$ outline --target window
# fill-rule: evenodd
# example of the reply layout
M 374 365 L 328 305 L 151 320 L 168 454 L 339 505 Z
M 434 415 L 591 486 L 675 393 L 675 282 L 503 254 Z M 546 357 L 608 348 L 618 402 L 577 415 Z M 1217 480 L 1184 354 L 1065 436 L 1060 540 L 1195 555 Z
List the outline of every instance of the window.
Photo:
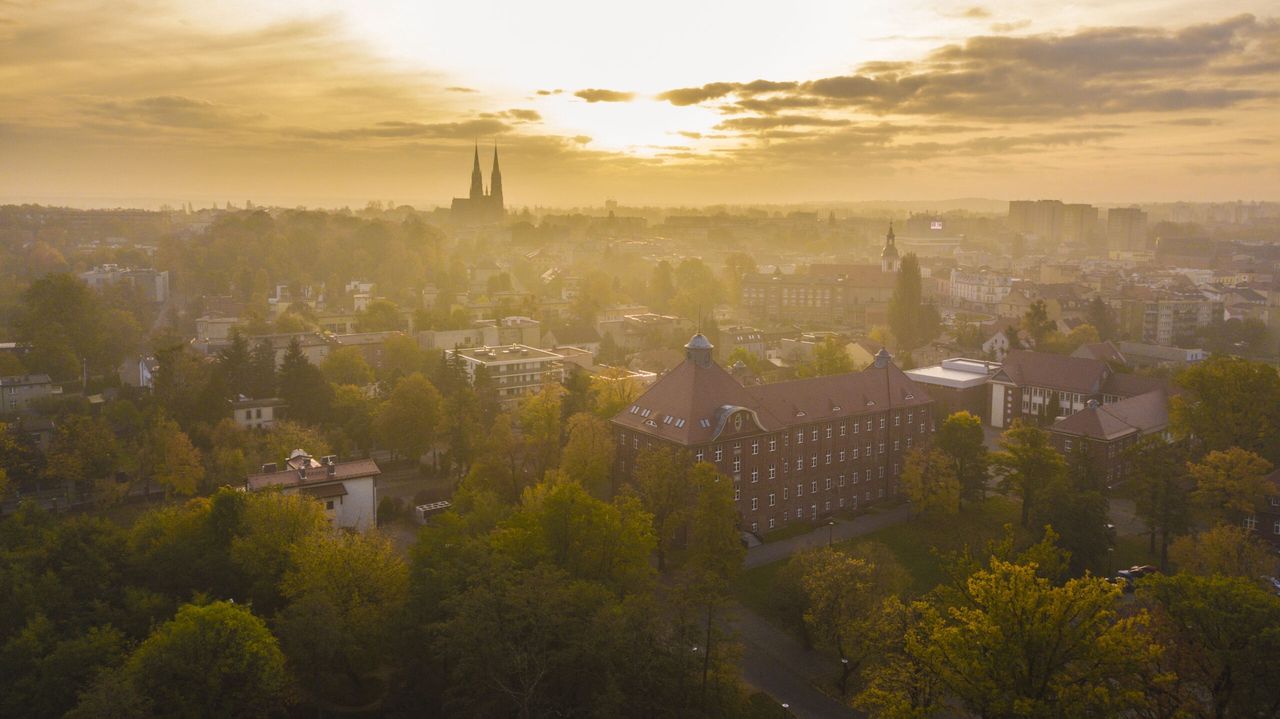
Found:
M 824 503 L 824 511 L 826 512 L 830 512 L 831 508 L 831 504 L 830 500 L 826 500 Z
M 768 478 L 771 480 L 776 479 L 776 466 L 773 464 L 769 464 L 769 473 Z
M 751 530 L 753 534 L 758 532 L 758 522 L 752 522 L 751 525 Z
M 1280 535 L 1280 521 L 1276 521 L 1273 525 L 1273 534 Z
M 853 448 L 851 452 L 852 452 L 852 459 L 857 460 L 859 457 L 859 451 L 857 448 Z
M 818 490 L 818 484 L 817 480 L 812 480 L 810 489 L 811 493 L 816 493 Z
M 740 501 L 741 495 L 741 491 L 739 487 L 735 487 L 734 492 L 734 501 Z
M 751 471 L 751 482 L 754 483 L 758 482 L 759 472 L 758 468 L 753 468 Z
M 803 457 L 797 457 L 795 467 L 797 471 L 803 471 Z
M 854 434 L 857 434 L 859 431 L 860 424 L 856 421 L 853 424 L 853 428 Z
M 1245 529 L 1251 531 L 1256 530 L 1257 526 L 1257 520 L 1256 516 L 1249 516 L 1244 521 L 1244 525 Z
M 811 430 L 811 441 L 817 441 L 818 439 L 818 430 L 819 429 L 815 428 Z
M 894 418 L 894 425 L 895 427 L 899 427 L 901 418 L 897 413 L 895 413 Z
M 714 450 L 714 458 L 717 463 L 723 460 L 723 451 L 722 447 L 718 446 Z
M 768 526 L 771 530 L 775 528 L 775 518 L 771 517 L 770 517 L 768 521 Z
M 869 443 L 865 445 L 865 455 L 868 459 L 873 456 L 873 445 Z
M 825 432 L 826 432 L 826 438 L 831 440 L 832 436 L 832 427 L 831 425 L 827 425 Z
M 846 460 L 846 451 L 842 450 L 839 453 L 838 461 L 843 464 Z
M 842 510 L 845 506 L 845 498 L 840 496 L 839 501 L 839 505 L 838 505 Z
M 789 499 L 790 495 L 790 491 L 788 487 L 784 487 L 783 490 L 783 500 L 785 501 Z
M 803 496 L 804 488 L 802 483 L 797 483 L 795 497 L 799 497 Z
M 851 476 L 852 482 L 853 484 L 857 484 L 859 480 L 859 473 L 856 471 L 854 471 Z
M 847 432 L 847 427 L 845 422 L 841 422 L 840 427 L 840 436 L 846 436 Z
M 845 479 L 846 479 L 844 474 L 840 474 L 838 477 L 838 487 L 845 487 Z
M 772 452 L 776 451 L 777 443 L 776 438 L 772 437 L 769 440 L 769 451 Z
M 333 500 L 329 500 L 327 501 L 326 502 L 326 510 L 333 510 L 334 508 L 334 502 Z
M 832 462 L 832 453 L 828 452 L 827 452 L 825 456 L 825 464 L 830 465 Z
M 704 450 L 698 450 L 695 455 L 695 459 L 696 463 L 700 463 L 704 461 L 705 455 Z
M 796 434 L 796 440 L 797 444 L 803 443 L 803 439 L 804 435 L 803 431 L 798 431 Z
M 913 418 L 913 412 L 908 411 L 907 416 L 907 423 L 908 425 L 912 424 Z
M 752 500 L 752 511 L 757 511 L 759 506 L 758 501 L 758 497 L 753 497 Z
M 811 455 L 810 468 L 816 468 L 818 463 L 816 454 Z
M 753 440 L 751 446 L 751 455 L 759 455 L 759 440 Z
M 740 458 L 734 457 L 732 464 L 732 471 L 735 473 L 739 473 L 741 470 L 741 462 Z
M 885 478 L 884 477 L 884 468 L 885 467 L 882 466 L 878 467 L 878 477 L 881 479 Z
M 771 492 L 768 496 L 769 500 L 769 506 L 776 506 L 776 494 Z
M 886 419 L 883 415 L 879 419 L 879 428 L 881 429 L 885 429 L 886 425 Z
M 907 449 L 911 449 L 912 447 L 912 438 L 908 437 L 906 440 L 906 445 Z
M 884 454 L 885 452 L 885 443 L 880 441 L 879 446 L 879 454 Z
M 866 420 L 865 427 L 866 431 L 872 431 L 873 427 L 873 419 L 869 418 Z
M 865 500 L 867 501 L 871 501 L 872 499 L 872 492 L 869 488 L 865 493 Z
M 833 487 L 833 482 L 832 478 L 828 477 L 825 481 L 825 490 L 830 491 Z
M 893 442 L 893 449 L 895 452 L 900 450 L 900 440 L 896 439 Z

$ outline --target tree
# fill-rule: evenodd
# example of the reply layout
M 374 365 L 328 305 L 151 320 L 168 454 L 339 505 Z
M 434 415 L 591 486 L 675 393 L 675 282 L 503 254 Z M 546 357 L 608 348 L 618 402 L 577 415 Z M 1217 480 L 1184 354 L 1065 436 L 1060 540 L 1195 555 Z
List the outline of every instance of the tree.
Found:
M 385 339 L 383 343 L 383 357 L 381 367 L 378 374 L 384 382 L 393 383 L 403 377 L 418 372 L 422 372 L 426 367 L 426 356 L 414 339 L 405 335 L 396 334 Z
M 267 398 L 275 396 L 277 390 L 276 381 L 276 358 L 275 351 L 268 339 L 262 339 L 254 347 L 251 353 L 250 364 L 248 372 L 248 390 L 247 395 L 256 398 Z
M 937 449 L 917 448 L 909 453 L 900 479 L 902 488 L 919 514 L 951 514 L 958 511 L 961 492 L 960 483 L 956 476 L 954 464 L 945 453 Z
M 690 504 L 690 486 L 687 480 L 686 465 L 675 449 L 666 447 L 657 447 L 643 450 L 637 456 L 633 477 L 634 487 L 645 509 L 652 514 L 656 543 L 656 552 L 659 572 L 665 571 L 668 552 L 675 537 L 676 528 L 681 525 Z
M 991 455 L 991 463 L 999 477 L 1001 491 L 1017 493 L 1021 500 L 1021 525 L 1028 528 L 1032 510 L 1036 505 L 1040 491 L 1051 482 L 1060 479 L 1066 469 L 1065 461 L 1049 441 L 1048 433 L 1037 427 L 1025 424 L 1017 419 L 1012 426 L 1002 434 L 999 443 L 1002 450 Z
M 1170 402 L 1171 424 L 1180 435 L 1191 438 L 1208 450 L 1224 450 L 1235 447 L 1255 453 L 1272 462 L 1280 461 L 1280 380 L 1275 369 L 1263 363 L 1228 357 L 1215 356 L 1204 362 L 1197 363 L 1181 373 L 1176 380 L 1179 385 L 1190 391 L 1190 395 L 1175 395 Z
M 592 378 L 592 388 L 595 400 L 594 413 L 607 421 L 632 404 L 640 393 L 640 389 L 635 381 L 625 376 L 625 370 L 615 369 L 610 369 Z
M 331 352 L 323 361 L 321 365 L 321 370 L 328 381 L 336 385 L 353 385 L 359 387 L 372 383 L 374 377 L 372 368 L 368 364 L 359 348 L 355 347 L 341 347 Z
M 1140 440 L 1128 450 L 1130 469 L 1127 487 L 1135 505 L 1135 514 L 1147 524 L 1149 536 L 1149 553 L 1156 554 L 1157 534 L 1160 538 L 1160 561 L 1162 567 L 1167 567 L 1169 543 L 1174 536 L 1185 532 L 1189 528 L 1191 501 L 1191 483 L 1187 475 L 1183 459 L 1183 446 L 1170 445 L 1158 436 L 1150 436 Z
M 204 477 L 204 468 L 199 450 L 194 447 L 185 432 L 173 420 L 158 418 L 148 432 L 140 456 L 140 464 L 144 477 L 161 485 L 167 497 L 173 494 L 189 496 L 195 493 Z
M 1035 347 L 1039 350 L 1045 341 L 1056 328 L 1056 323 L 1049 317 L 1046 303 L 1042 299 L 1033 301 L 1022 318 L 1021 323 L 1021 328 L 1026 331 L 1031 338 Z
M 278 379 L 280 397 L 287 403 L 290 417 L 298 421 L 311 424 L 318 424 L 326 420 L 332 399 L 332 388 L 320 370 L 307 359 L 301 348 L 300 341 L 296 337 L 291 340 L 281 363 Z
M 440 422 L 441 397 L 436 389 L 421 373 L 416 372 L 405 377 L 398 383 L 388 399 L 379 409 L 374 422 L 376 434 L 383 445 L 418 462 L 423 454 L 433 447 Z
M 1280 656 L 1280 599 L 1249 579 L 1237 577 L 1201 577 L 1179 574 L 1151 577 L 1143 582 L 1140 591 L 1155 600 L 1156 633 L 1170 649 L 1171 672 L 1179 682 L 1178 709 L 1199 716 L 1230 717 L 1275 716 L 1280 709 L 1280 685 L 1274 681 L 1275 657 Z
M 71 415 L 60 421 L 49 447 L 44 473 L 47 479 L 54 482 L 80 482 L 104 478 L 113 473 L 119 464 L 121 449 L 117 440 L 109 425 L 102 418 L 92 418 L 81 415 Z
M 902 259 L 893 293 L 890 299 L 888 309 L 889 325 L 900 349 L 909 351 L 923 345 L 938 335 L 939 320 L 936 308 L 924 304 L 919 262 L 914 253 L 907 253 Z
M 203 606 L 183 605 L 173 619 L 155 630 L 130 657 L 126 666 L 125 678 L 149 703 L 155 717 L 267 717 L 281 709 L 287 679 L 283 657 L 275 639 L 264 623 L 246 607 L 227 602 L 215 602 Z
M 562 453 L 561 470 L 571 479 L 577 482 L 598 498 L 607 498 L 613 495 L 612 479 L 615 449 L 613 437 L 608 424 L 602 419 L 588 412 L 581 412 L 570 417 L 567 426 L 568 440 Z
M 874 569 L 868 562 L 832 548 L 820 548 L 801 555 L 802 574 L 801 583 L 808 602 L 804 620 L 812 635 L 821 644 L 834 649 L 841 662 L 840 687 L 841 695 L 846 694 L 848 678 L 858 671 L 862 662 L 870 652 L 868 625 L 883 596 L 874 583 Z
M 668 310 L 671 299 L 675 296 L 676 289 L 673 269 L 667 260 L 661 260 L 654 266 L 648 288 L 648 304 L 655 312 L 664 312 Z
M 294 549 L 301 544 L 321 541 L 332 529 L 321 502 L 303 495 L 288 495 L 277 492 L 258 492 L 246 496 L 229 549 L 230 560 L 243 579 L 245 597 L 260 614 L 271 616 L 284 607 L 281 585 L 284 575 L 296 568 Z
M 1058 533 L 1058 545 L 1070 553 L 1070 566 L 1074 573 L 1080 574 L 1088 567 L 1097 567 L 1111 545 L 1111 537 L 1107 527 L 1109 507 L 1104 485 L 1082 440 L 1068 459 L 1067 471 L 1045 484 L 1037 504 L 1033 509 L 1033 520 L 1037 526 L 1050 526 Z
M 1195 535 L 1177 538 L 1170 546 L 1170 557 L 1180 572 L 1201 576 L 1215 575 L 1240 577 L 1253 580 L 1259 577 L 1275 576 L 1277 568 L 1277 561 L 1272 550 L 1251 531 L 1240 526 L 1222 524 Z
M 826 376 L 849 373 L 854 371 L 852 361 L 842 344 L 834 338 L 828 337 L 814 347 L 812 362 L 803 364 L 799 369 L 799 375 L 803 377 L 811 377 Z
M 1253 452 L 1234 447 L 1228 449 L 1211 451 L 1198 462 L 1188 463 L 1187 470 L 1195 482 L 1195 488 L 1192 492 L 1192 500 L 1204 513 L 1218 520 L 1239 523 L 1254 512 L 1266 499 L 1271 492 L 1271 486 L 1266 478 L 1273 468 L 1272 464 Z
M 286 573 L 280 587 L 288 603 L 277 621 L 281 645 L 307 690 L 325 702 L 353 703 L 352 698 L 370 699 L 364 694 L 369 678 L 378 674 L 387 660 L 387 650 L 396 636 L 408 594 L 408 570 L 387 539 L 374 534 L 332 533 L 294 544 L 292 555 L 293 568 Z
M 365 310 L 357 313 L 356 320 L 356 327 L 359 332 L 372 332 L 395 331 L 404 329 L 404 321 L 399 309 L 393 302 L 383 299 L 376 299 L 369 303 Z
M 1089 302 L 1086 312 L 1086 322 L 1095 329 L 1100 340 L 1104 341 L 1116 339 L 1117 328 L 1114 311 L 1105 303 L 1100 295 L 1095 297 Z
M 1060 716 L 1067 707 L 1073 716 L 1121 715 L 1145 706 L 1150 664 L 1159 656 L 1159 648 L 1146 636 L 1147 614 L 1140 612 L 1118 615 L 1119 589 L 1098 578 L 1073 579 L 1061 587 L 1036 574 L 1036 566 L 992 560 L 990 568 L 977 571 L 965 581 L 957 605 L 916 605 L 906 617 L 901 672 L 921 669 L 920 676 L 897 674 L 894 681 L 874 678 L 870 690 L 859 696 L 859 704 L 882 716 L 921 716 L 936 712 L 940 705 L 954 704 L 979 717 L 1031 716 L 1040 717 Z
M 549 470 L 557 466 L 560 452 L 562 429 L 562 397 L 565 390 L 557 383 L 547 383 L 536 393 L 525 398 L 519 408 L 519 426 L 535 480 L 540 478 Z
M 247 338 L 237 329 L 233 328 L 231 332 L 231 344 L 218 352 L 216 362 L 224 385 L 233 396 L 238 395 L 253 397 L 252 354 Z
M 989 459 L 980 418 L 965 411 L 952 413 L 941 425 L 934 439 L 935 446 L 946 455 L 953 465 L 956 478 L 960 485 L 960 495 L 957 502 L 957 508 L 962 508 L 962 500 L 979 501 L 985 498 L 986 486 L 989 476 Z

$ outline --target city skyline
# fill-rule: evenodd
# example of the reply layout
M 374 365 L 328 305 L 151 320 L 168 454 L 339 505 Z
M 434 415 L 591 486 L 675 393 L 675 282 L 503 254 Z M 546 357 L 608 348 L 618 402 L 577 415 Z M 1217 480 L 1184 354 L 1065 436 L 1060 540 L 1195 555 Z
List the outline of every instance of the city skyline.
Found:
M 1021 3 L 804 4 L 786 15 L 769 6 L 659 6 L 635 16 L 580 3 L 416 10 L 401 2 L 224 4 L 212 9 L 179 0 L 143 0 L 122 4 L 0 2 L 0 141 L 9 171 L 0 176 L 0 202 L 42 201 L 86 207 L 244 201 L 331 206 L 385 198 L 421 207 L 444 206 L 463 192 L 474 142 L 501 147 L 509 206 L 600 204 L 608 196 L 627 204 L 688 205 L 1054 197 L 1099 205 L 1167 201 L 1280 200 L 1280 154 L 1272 129 L 1280 115 L 1280 26 L 1261 1 L 1209 6 L 1177 1 L 1125 5 Z

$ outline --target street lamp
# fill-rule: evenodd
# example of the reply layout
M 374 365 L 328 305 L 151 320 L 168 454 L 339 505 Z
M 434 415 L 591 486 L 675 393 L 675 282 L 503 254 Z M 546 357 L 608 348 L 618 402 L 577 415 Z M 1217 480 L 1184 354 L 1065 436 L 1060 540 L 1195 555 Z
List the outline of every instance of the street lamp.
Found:
M 827 524 L 829 532 L 828 543 L 829 547 L 833 546 L 833 532 L 835 524 L 834 520 L 828 520 Z
M 1107 547 L 1108 567 L 1108 576 L 1110 577 L 1114 574 L 1114 570 L 1113 566 L 1114 562 L 1114 547 Z

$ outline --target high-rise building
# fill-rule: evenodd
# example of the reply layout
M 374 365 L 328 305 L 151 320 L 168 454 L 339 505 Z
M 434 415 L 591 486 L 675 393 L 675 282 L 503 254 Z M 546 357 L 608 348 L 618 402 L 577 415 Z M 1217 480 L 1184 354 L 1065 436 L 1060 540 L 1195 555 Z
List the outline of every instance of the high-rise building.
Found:
M 1098 221 L 1098 212 L 1095 207 L 1085 204 L 1065 204 L 1058 200 L 1010 201 L 1008 217 L 1009 227 L 1015 231 L 1034 236 L 1047 248 L 1062 243 L 1078 245 L 1090 245 L 1094 242 Z
M 490 188 L 487 192 L 484 188 L 477 145 L 475 150 L 469 194 L 468 198 L 454 198 L 451 207 L 451 219 L 458 224 L 482 224 L 500 222 L 505 215 L 502 181 L 496 145 L 494 149 Z
M 1116 251 L 1142 251 L 1146 249 L 1146 235 L 1147 213 L 1135 207 L 1129 208 L 1113 208 L 1108 211 L 1107 218 L 1107 237 L 1109 250 Z

